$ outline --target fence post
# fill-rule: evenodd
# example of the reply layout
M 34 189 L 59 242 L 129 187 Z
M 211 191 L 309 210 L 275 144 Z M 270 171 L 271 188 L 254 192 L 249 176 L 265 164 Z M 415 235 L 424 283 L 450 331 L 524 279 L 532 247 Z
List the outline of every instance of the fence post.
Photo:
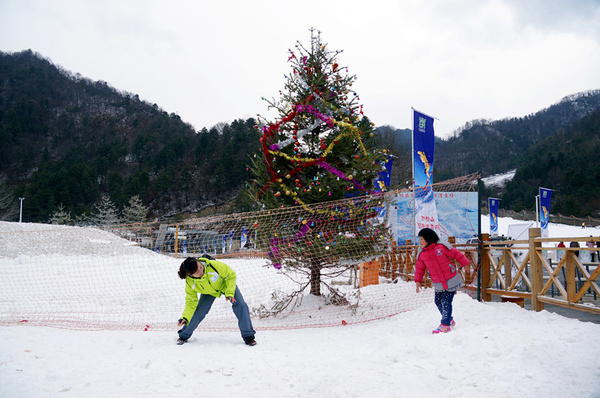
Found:
M 511 258 L 509 254 L 510 250 L 504 247 L 502 256 L 501 261 L 503 263 L 505 272 L 505 289 L 508 290 L 512 283 L 512 262 Z
M 566 263 L 566 273 L 565 277 L 566 281 L 567 300 L 570 304 L 571 302 L 572 304 L 577 292 L 576 279 L 576 267 L 575 252 L 566 250 L 565 255 L 567 256 Z
M 544 303 L 538 300 L 538 295 L 543 287 L 543 275 L 542 264 L 538 256 L 536 248 L 541 248 L 541 242 L 536 242 L 535 239 L 541 237 L 541 228 L 529 228 L 529 254 L 532 286 L 531 299 L 531 305 L 533 310 L 538 311 L 542 311 L 544 308 Z
M 406 240 L 406 252 L 404 270 L 406 279 L 408 280 L 410 274 L 413 281 L 414 279 L 414 273 L 412 263 L 413 263 L 412 256 L 412 249 L 409 247 L 413 244 L 411 240 Z
M 400 270 L 399 257 L 402 256 L 398 253 L 399 251 L 397 244 L 397 240 L 396 242 L 395 240 L 390 243 L 392 243 L 391 254 L 390 252 L 391 260 L 391 274 L 390 278 L 395 281 L 396 277 L 400 274 Z
M 490 272 L 489 253 L 490 247 L 483 244 L 484 241 L 489 241 L 489 234 L 486 233 L 482 234 L 481 251 L 481 264 L 480 268 L 481 282 L 480 286 L 481 290 L 481 299 L 484 301 L 491 301 L 491 295 L 487 291 L 490 279 Z

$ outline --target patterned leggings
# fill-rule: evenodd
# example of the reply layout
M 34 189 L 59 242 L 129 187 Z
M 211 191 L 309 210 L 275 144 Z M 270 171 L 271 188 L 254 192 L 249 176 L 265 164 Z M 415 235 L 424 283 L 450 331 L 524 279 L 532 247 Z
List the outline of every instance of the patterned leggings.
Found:
M 439 310 L 441 315 L 442 315 L 441 324 L 449 326 L 453 319 L 452 314 L 452 302 L 456 292 L 454 291 L 443 290 L 439 292 L 435 291 L 435 297 L 434 301 Z

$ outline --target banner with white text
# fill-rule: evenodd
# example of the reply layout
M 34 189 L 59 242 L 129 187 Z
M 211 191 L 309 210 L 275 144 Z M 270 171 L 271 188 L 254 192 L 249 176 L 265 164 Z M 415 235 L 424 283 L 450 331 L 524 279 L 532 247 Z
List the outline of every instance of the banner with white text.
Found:
M 414 213 L 414 220 L 415 236 L 417 236 L 419 231 L 423 228 L 430 228 L 439 232 L 440 228 L 434 194 L 431 185 L 433 181 L 432 177 L 434 158 L 434 146 L 435 140 L 433 118 L 413 109 L 413 170 L 415 194 Z
M 477 237 L 479 228 L 478 209 L 478 192 L 433 192 L 433 198 L 439 217 L 438 228 L 435 229 L 440 239 L 446 240 L 450 237 L 455 237 L 458 244 L 466 243 L 470 239 Z M 398 193 L 391 193 L 386 199 L 388 210 L 389 225 L 395 240 L 399 246 L 405 245 L 408 239 L 415 243 L 413 232 L 413 216 L 414 194 L 410 192 L 402 192 Z M 424 219 L 423 223 L 427 224 L 430 220 Z

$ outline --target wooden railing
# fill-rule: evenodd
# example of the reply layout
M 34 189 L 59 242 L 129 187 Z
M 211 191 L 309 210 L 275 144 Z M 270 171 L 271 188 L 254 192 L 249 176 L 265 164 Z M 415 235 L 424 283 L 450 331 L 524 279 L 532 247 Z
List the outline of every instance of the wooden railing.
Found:
M 405 246 L 398 246 L 393 241 L 391 249 L 387 254 L 378 259 L 379 267 L 379 275 L 392 280 L 399 278 L 409 281 L 414 280 L 414 271 L 418 249 L 418 245 L 412 245 L 410 239 Z M 460 266 L 456 261 L 455 263 L 459 268 L 465 282 L 463 289 L 473 291 L 477 291 L 478 252 L 479 248 L 477 244 L 464 244 L 460 245 L 453 245 L 458 249 L 462 251 L 470 261 L 469 265 L 465 267 Z M 427 286 L 431 286 L 431 280 L 427 276 L 423 283 Z M 454 244 L 454 240 L 450 237 L 450 243 Z
M 483 242 L 476 244 L 453 245 L 470 258 L 470 264 L 466 267 L 459 267 L 465 281 L 464 289 L 477 292 L 477 297 L 484 301 L 491 301 L 493 296 L 500 296 L 504 301 L 530 300 L 532 309 L 539 311 L 543 310 L 546 303 L 596 314 L 600 314 L 600 289 L 598 281 L 600 273 L 599 248 L 586 246 L 586 242 L 600 243 L 600 237 L 575 238 L 571 237 L 557 238 L 541 238 L 541 229 L 531 227 L 528 240 L 514 241 L 490 241 L 487 234 L 482 235 Z M 378 260 L 380 276 L 393 280 L 399 278 L 409 281 L 414 280 L 414 269 L 418 246 L 409 243 L 405 247 L 393 245 L 390 251 Z M 558 242 L 577 242 L 581 247 L 557 248 Z M 587 259 L 586 253 L 598 254 L 593 261 Z
M 600 241 L 600 237 L 576 238 L 569 237 L 559 238 L 540 238 L 540 228 L 530 228 L 529 239 L 525 241 L 508 241 L 494 242 L 486 241 L 482 242 L 481 285 L 481 296 L 483 300 L 490 301 L 493 295 L 522 298 L 531 300 L 531 308 L 537 311 L 543 310 L 546 303 L 592 313 L 600 314 L 600 290 L 597 280 L 600 273 L 600 264 L 596 261 L 582 260 L 583 253 L 597 253 L 597 247 L 589 248 L 585 244 L 592 241 L 595 245 Z M 581 247 L 557 248 L 558 242 L 577 242 Z

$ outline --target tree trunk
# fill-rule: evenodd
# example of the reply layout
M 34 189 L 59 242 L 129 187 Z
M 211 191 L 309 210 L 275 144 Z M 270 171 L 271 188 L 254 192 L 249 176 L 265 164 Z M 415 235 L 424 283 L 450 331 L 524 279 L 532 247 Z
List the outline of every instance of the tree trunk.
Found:
M 310 292 L 312 295 L 319 296 L 321 295 L 320 289 L 321 283 L 321 267 L 318 261 L 311 261 L 311 277 L 310 281 L 311 285 Z

